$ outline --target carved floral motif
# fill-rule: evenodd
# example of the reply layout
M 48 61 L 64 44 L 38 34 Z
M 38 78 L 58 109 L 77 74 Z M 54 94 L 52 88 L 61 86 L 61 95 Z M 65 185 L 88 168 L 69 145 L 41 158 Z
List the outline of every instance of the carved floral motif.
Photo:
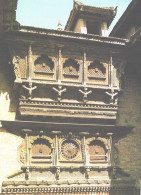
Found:
M 21 74 L 19 65 L 20 57 L 18 56 L 14 56 L 13 61 L 14 71 L 16 78 L 17 79 L 21 79 Z

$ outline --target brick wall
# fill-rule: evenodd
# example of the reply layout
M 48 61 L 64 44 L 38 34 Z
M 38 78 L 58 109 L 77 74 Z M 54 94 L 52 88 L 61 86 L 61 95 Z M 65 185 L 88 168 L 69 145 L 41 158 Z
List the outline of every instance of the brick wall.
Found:
M 134 126 L 134 127 L 130 133 L 126 134 L 124 138 L 120 139 L 115 145 L 118 150 L 119 154 L 119 165 L 125 173 L 129 174 L 132 179 L 136 179 L 137 186 L 139 187 L 139 180 L 141 180 L 141 77 L 140 75 L 138 76 L 136 68 L 135 63 L 131 64 L 126 67 L 125 76 L 122 85 L 122 91 L 120 95 L 119 102 L 119 111 L 117 121 L 117 125 Z

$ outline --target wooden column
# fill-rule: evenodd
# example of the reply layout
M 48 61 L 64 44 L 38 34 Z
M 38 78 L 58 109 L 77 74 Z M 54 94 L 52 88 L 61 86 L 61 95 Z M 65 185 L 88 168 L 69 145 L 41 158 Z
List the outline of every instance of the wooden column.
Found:
M 26 131 L 26 164 L 28 167 L 29 163 L 28 150 L 28 135 Z
M 87 165 L 87 156 L 86 147 L 85 136 L 83 136 L 83 146 L 84 152 L 83 150 L 84 161 L 84 165 Z
M 110 59 L 109 68 L 109 87 L 112 88 L 113 84 L 112 85 L 113 81 L 112 83 L 113 77 L 113 59 L 111 55 Z
M 61 47 L 59 47 L 58 52 L 58 59 L 56 71 L 56 76 L 57 74 L 56 78 L 58 83 L 61 83 L 62 77 L 62 69 L 61 64 L 62 52 Z
M 28 50 L 28 54 L 27 67 L 27 77 L 29 80 L 32 76 L 32 48 L 30 44 Z
M 55 165 L 58 166 L 58 138 L 56 134 L 55 137 Z
M 82 74 L 83 72 L 82 76 L 83 74 L 82 79 L 82 84 L 85 85 L 86 85 L 87 79 L 87 68 L 86 64 L 87 66 L 86 61 L 86 53 L 84 50 L 83 59 L 83 67 Z
M 108 31 L 107 22 L 101 22 L 100 27 L 100 35 L 103 36 L 108 37 Z

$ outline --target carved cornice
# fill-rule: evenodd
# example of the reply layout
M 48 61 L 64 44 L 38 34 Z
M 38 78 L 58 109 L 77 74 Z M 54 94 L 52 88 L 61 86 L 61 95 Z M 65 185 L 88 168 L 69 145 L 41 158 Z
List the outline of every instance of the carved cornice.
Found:
M 117 105 L 101 104 L 92 104 L 76 103 L 56 102 L 38 101 L 34 100 L 36 101 L 21 100 L 19 106 L 19 111 L 21 115 L 22 116 L 26 115 L 37 116 L 37 115 L 44 116 L 59 116 L 72 117 L 89 118 L 87 117 L 96 118 L 101 118 L 116 119 L 116 115 L 118 110 L 118 106 Z
M 96 35 L 85 34 L 72 32 L 70 31 L 62 31 L 47 29 L 38 28 L 25 26 L 20 26 L 18 30 L 10 32 L 8 33 L 12 34 L 14 33 L 15 35 L 18 34 L 22 36 L 25 35 L 33 35 L 35 39 L 36 37 L 37 36 L 41 36 L 58 38 L 66 39 L 67 38 L 69 40 L 76 40 L 84 42 L 95 42 L 101 44 L 101 43 L 106 44 L 110 44 L 112 47 L 113 43 L 115 46 L 126 46 L 128 40 L 124 39 L 109 37 L 103 37 Z
M 108 192 L 110 191 L 110 187 L 89 187 L 85 186 L 81 187 L 75 187 L 77 186 L 73 187 L 48 187 L 48 188 L 44 186 L 45 187 L 38 187 L 34 186 L 36 187 L 29 187 L 31 188 L 26 187 L 20 188 L 3 188 L 2 191 L 3 194 L 11 193 L 14 194 L 20 193 L 24 194 L 31 193 L 37 194 L 42 193 L 62 193 L 60 194 L 64 193 L 67 194 L 71 193 L 88 192 Z
M 36 194 L 37 193 L 66 193 L 64 194 L 71 193 L 92 192 L 109 192 L 110 190 L 110 181 L 108 180 L 88 180 L 90 181 L 82 180 L 84 181 L 78 180 L 74 181 L 70 181 L 66 180 L 68 181 L 59 181 L 53 182 L 55 181 L 50 182 L 46 181 L 42 182 L 37 181 L 39 182 L 31 181 L 33 182 L 28 181 L 16 182 L 3 182 L 2 193 L 5 194 L 10 193 L 14 194 L 19 193 L 25 194 L 23 193 L 32 193 Z M 58 185 L 63 185 L 63 184 L 66 185 L 61 187 Z M 74 187 L 72 184 L 74 184 L 75 183 Z M 54 186 L 49 186 L 49 185 L 53 185 Z M 71 187 L 70 185 L 71 183 Z M 48 186 L 50 187 L 47 187 Z
M 43 106 L 44 105 L 46 107 L 61 107 L 66 108 L 64 107 L 71 108 L 69 107 L 78 108 L 90 109 L 103 110 L 112 110 L 110 111 L 116 110 L 116 111 L 118 110 L 118 106 L 117 105 L 101 104 L 90 104 L 86 103 L 88 104 L 78 103 L 64 102 L 60 102 L 44 101 L 38 101 L 34 100 L 30 101 L 22 99 L 20 101 L 20 106 L 34 106 L 32 105 L 41 106 L 39 105 Z

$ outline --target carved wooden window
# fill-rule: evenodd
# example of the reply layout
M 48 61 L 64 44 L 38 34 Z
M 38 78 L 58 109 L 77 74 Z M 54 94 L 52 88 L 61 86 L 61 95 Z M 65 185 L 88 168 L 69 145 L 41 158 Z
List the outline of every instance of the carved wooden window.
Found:
M 43 139 L 38 139 L 34 141 L 31 149 L 31 153 L 32 157 L 31 162 L 34 163 L 46 163 L 51 162 L 51 147 L 48 141 L 49 140 Z
M 79 79 L 79 69 L 80 67 L 76 60 L 70 59 L 69 59 L 65 61 L 63 65 L 63 79 L 66 80 L 73 80 L 71 81 L 75 80 L 74 81 Z
M 34 65 L 35 65 L 34 69 L 34 72 L 36 76 L 43 77 L 44 75 L 48 78 L 53 78 L 54 72 L 54 61 L 53 63 L 52 59 L 45 55 L 43 55 L 39 57 L 35 60 Z
M 89 154 L 90 162 L 105 162 L 106 160 L 106 150 L 104 145 L 101 141 L 97 140 L 93 140 L 95 141 L 90 142 L 89 147 Z
M 96 79 L 105 80 L 106 78 L 106 69 L 103 64 L 98 61 L 94 61 L 96 62 L 92 62 L 88 67 L 88 79 L 90 80 L 93 79 L 91 80 Z

